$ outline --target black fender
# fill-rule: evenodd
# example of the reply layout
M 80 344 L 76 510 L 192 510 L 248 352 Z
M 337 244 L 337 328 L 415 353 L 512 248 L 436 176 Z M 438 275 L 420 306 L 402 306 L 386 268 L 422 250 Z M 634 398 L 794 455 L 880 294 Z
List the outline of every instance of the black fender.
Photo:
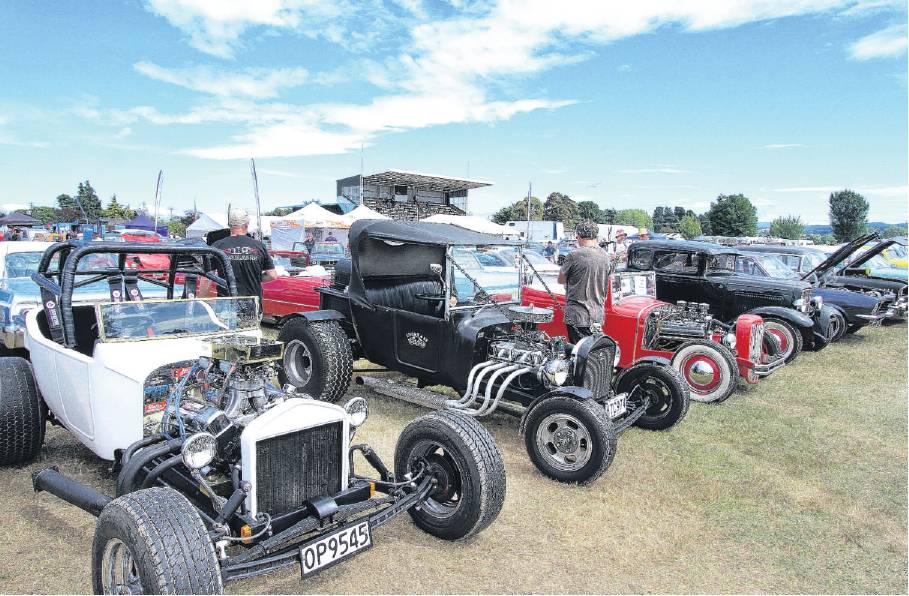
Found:
M 621 370 L 613 379 L 613 388 L 617 387 L 625 375 L 635 367 L 641 364 L 652 364 L 655 366 L 662 366 L 671 367 L 671 361 L 666 358 L 658 356 L 647 356 L 641 358 L 636 361 L 629 367 Z
M 336 310 L 330 309 L 325 310 L 299 312 L 284 316 L 280 321 L 283 323 L 295 318 L 303 318 L 311 322 L 336 320 L 341 321 L 346 319 L 343 314 Z
M 572 352 L 575 360 L 573 379 L 576 386 L 583 387 L 584 381 L 584 374 L 586 366 L 590 353 L 597 349 L 607 348 L 611 348 L 614 357 L 616 348 L 616 344 L 614 340 L 608 336 L 604 335 L 599 336 L 584 338 L 576 345 Z
M 802 329 L 807 329 L 810 331 L 815 324 L 813 319 L 806 314 L 792 308 L 777 306 L 762 306 L 747 311 L 748 314 L 755 314 L 764 317 L 769 317 L 782 319 Z
M 594 398 L 593 393 L 589 390 L 581 386 L 564 386 L 552 390 L 537 397 L 527 406 L 521 418 L 519 425 L 519 432 L 523 435 L 525 428 L 527 415 L 537 404 L 549 398 L 557 396 L 563 396 L 572 398 L 578 401 L 585 401 Z
M 830 316 L 833 308 L 825 304 L 818 310 L 814 312 L 813 326 L 811 336 L 811 345 L 813 350 L 817 351 L 827 346 L 830 340 L 828 336 L 829 332 Z

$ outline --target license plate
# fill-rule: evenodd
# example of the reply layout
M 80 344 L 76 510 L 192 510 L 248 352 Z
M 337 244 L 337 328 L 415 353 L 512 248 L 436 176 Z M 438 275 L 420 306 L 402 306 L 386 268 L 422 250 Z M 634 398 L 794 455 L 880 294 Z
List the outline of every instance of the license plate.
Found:
M 627 398 L 627 394 L 620 394 L 606 401 L 605 405 L 606 409 L 606 412 L 610 419 L 615 419 L 625 414 L 627 408 L 626 404 Z
M 368 520 L 349 525 L 334 532 L 305 544 L 300 547 L 301 574 L 305 577 L 325 568 L 340 562 L 371 547 L 371 530 Z

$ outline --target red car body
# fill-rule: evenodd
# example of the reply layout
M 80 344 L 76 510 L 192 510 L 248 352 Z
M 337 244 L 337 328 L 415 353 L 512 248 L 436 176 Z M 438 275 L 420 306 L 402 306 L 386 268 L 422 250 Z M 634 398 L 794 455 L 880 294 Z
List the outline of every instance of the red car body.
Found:
M 268 321 L 275 322 L 279 321 L 286 316 L 296 313 L 320 310 L 320 297 L 316 289 L 329 284 L 332 276 L 315 276 L 311 277 L 291 276 L 284 276 L 263 284 L 263 318 Z

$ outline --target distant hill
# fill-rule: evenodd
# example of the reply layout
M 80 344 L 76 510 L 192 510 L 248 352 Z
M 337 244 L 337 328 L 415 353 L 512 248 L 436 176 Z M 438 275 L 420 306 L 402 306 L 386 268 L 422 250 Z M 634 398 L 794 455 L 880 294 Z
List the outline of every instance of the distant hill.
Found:
M 828 224 L 810 224 L 805 226 L 805 233 L 810 234 L 828 234 L 832 233 L 832 227 Z M 896 224 L 883 222 L 870 222 L 867 224 L 870 229 L 881 230 L 894 225 L 898 226 L 907 227 L 907 223 Z M 768 229 L 772 222 L 758 222 L 758 230 Z

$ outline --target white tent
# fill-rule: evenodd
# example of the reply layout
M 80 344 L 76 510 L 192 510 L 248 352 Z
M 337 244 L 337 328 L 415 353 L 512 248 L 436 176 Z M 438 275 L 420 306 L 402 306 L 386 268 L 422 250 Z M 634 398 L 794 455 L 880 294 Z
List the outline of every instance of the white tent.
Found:
M 284 217 L 283 219 L 303 219 L 306 223 L 307 227 L 330 227 L 340 225 L 346 225 L 342 216 L 333 213 L 315 203 L 310 203 L 302 208 Z
M 186 227 L 186 238 L 200 238 L 212 231 L 225 228 L 227 227 L 227 218 L 226 214 L 211 214 L 201 213 L 195 222 Z
M 442 223 L 455 225 L 467 229 L 482 233 L 503 236 L 510 233 L 507 227 L 500 225 L 481 217 L 468 215 L 462 216 L 443 214 L 436 214 L 421 221 L 432 223 Z
M 349 225 L 358 220 L 365 219 L 389 219 L 388 217 L 364 205 L 360 205 L 351 211 L 342 216 L 341 216 L 345 223 Z

